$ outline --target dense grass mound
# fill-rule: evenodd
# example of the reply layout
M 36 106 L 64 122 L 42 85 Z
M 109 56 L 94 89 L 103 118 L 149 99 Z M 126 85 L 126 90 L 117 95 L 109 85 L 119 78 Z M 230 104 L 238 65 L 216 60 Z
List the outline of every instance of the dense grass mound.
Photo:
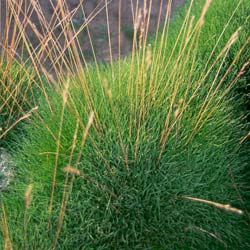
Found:
M 237 105 L 232 91 L 245 72 L 245 60 L 248 44 L 244 17 L 239 21 L 231 21 L 235 16 L 246 15 L 245 8 L 250 6 L 244 1 L 238 5 L 237 1 L 221 2 L 202 8 L 199 4 L 185 11 L 186 17 L 183 23 L 178 22 L 169 30 L 164 25 L 162 35 L 158 34 L 151 46 L 142 41 L 141 47 L 127 59 L 107 66 L 90 67 L 74 76 L 67 77 L 55 87 L 47 89 L 46 98 L 40 100 L 38 112 L 25 126 L 25 132 L 21 143 L 16 145 L 13 155 L 16 166 L 16 180 L 4 197 L 2 222 L 3 241 L 10 240 L 15 249 L 119 249 L 248 249 L 250 245 L 249 236 L 249 218 L 244 193 L 245 171 L 248 158 L 244 148 L 245 127 L 243 125 L 240 112 L 235 113 Z M 210 30 L 214 31 L 208 47 L 205 42 Z M 231 20 L 226 30 L 220 38 L 224 22 Z M 206 22 L 203 18 L 208 10 Z M 23 205 L 23 193 L 26 199 Z

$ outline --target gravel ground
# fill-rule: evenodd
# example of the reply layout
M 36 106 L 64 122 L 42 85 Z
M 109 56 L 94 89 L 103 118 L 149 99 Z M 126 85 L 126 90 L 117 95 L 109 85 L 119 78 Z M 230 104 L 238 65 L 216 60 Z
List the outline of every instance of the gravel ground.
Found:
M 5 149 L 1 148 L 0 149 L 0 191 L 6 188 L 10 183 L 12 176 L 13 178 L 12 166 L 12 162 L 11 162 L 9 154 L 7 153 Z

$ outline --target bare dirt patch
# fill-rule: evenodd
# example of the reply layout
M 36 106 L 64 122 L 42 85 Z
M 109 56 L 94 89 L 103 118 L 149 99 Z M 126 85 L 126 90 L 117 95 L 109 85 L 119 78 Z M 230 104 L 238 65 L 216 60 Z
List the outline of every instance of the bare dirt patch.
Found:
M 82 26 L 85 21 L 91 20 L 88 24 L 89 32 L 93 41 L 90 41 L 86 28 L 78 34 L 79 44 L 79 48 L 83 53 L 87 61 L 93 60 L 93 52 L 91 48 L 91 42 L 92 42 L 97 60 L 110 61 L 110 55 L 108 37 L 108 27 L 109 29 L 112 48 L 112 55 L 114 59 L 118 58 L 119 50 L 121 55 L 127 54 L 131 51 L 133 32 L 133 12 L 135 13 L 136 7 L 144 9 L 144 0 L 139 0 L 137 5 L 137 0 L 121 0 L 120 11 L 119 10 L 119 0 L 105 1 L 107 0 L 88 0 L 82 1 L 81 7 L 79 7 L 80 0 L 67 0 L 65 8 L 69 13 L 73 13 L 72 22 L 76 30 Z M 64 42 L 64 38 L 60 36 L 62 32 L 60 25 L 56 27 L 55 23 L 61 21 L 58 17 L 58 0 L 41 0 L 33 1 L 29 0 L 22 6 L 22 10 L 19 19 L 22 23 L 28 20 L 24 18 L 24 14 L 28 15 L 31 22 L 26 26 L 25 33 L 30 43 L 34 49 L 39 45 L 39 40 L 32 27 L 31 23 L 41 34 L 45 35 L 46 31 L 41 23 L 41 15 L 50 26 L 54 21 L 54 27 L 53 32 L 55 37 L 58 37 L 61 44 Z M 0 37 L 0 41 L 4 41 L 7 34 L 11 37 L 13 30 L 13 26 L 6 27 L 6 8 L 11 2 L 15 4 L 17 9 L 17 2 L 25 2 L 22 0 L 17 1 L 9 0 L 1 0 Z M 166 12 L 167 0 L 153 0 L 150 18 L 149 32 L 154 32 L 156 28 L 161 4 L 162 4 L 162 11 L 161 20 L 163 21 Z M 184 0 L 172 0 L 172 11 L 184 2 Z M 36 8 L 41 9 L 40 19 Z M 146 1 L 147 8 L 149 8 L 150 0 Z M 93 13 L 99 13 L 93 18 L 92 20 Z M 119 19 L 121 23 L 120 33 L 119 30 Z M 108 19 L 109 27 L 107 25 L 107 11 L 108 13 Z M 108 9 L 105 8 L 105 3 L 108 3 Z M 12 17 L 12 25 L 16 18 Z M 20 54 L 21 49 L 19 45 L 18 50 Z M 0 47 L 4 46 L 2 42 Z

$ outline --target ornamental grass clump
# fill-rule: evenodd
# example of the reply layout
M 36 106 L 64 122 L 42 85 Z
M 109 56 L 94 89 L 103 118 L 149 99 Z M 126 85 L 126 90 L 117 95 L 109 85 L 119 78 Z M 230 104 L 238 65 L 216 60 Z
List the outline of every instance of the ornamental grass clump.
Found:
M 96 61 L 92 64 L 84 64 L 84 56 L 79 52 L 77 32 L 74 28 L 64 1 L 58 3 L 58 9 L 65 18 L 60 21 L 66 43 L 67 56 L 57 52 L 62 49 L 50 31 L 45 37 L 55 45 L 50 48 L 43 44 L 34 53 L 48 52 L 48 56 L 57 55 L 52 64 L 55 76 L 51 75 L 46 68 L 41 68 L 44 77 L 48 83 L 41 91 L 41 96 L 36 103 L 38 107 L 26 121 L 23 132 L 13 145 L 15 151 L 12 155 L 16 168 L 15 180 L 8 193 L 3 194 L 1 237 L 0 242 L 14 249 L 188 249 L 246 249 L 250 247 L 249 234 L 248 193 L 245 180 L 248 157 L 245 138 L 248 127 L 239 108 L 242 99 L 233 92 L 249 66 L 246 54 L 250 45 L 244 17 L 236 21 L 235 17 L 240 13 L 246 15 L 244 8 L 250 8 L 246 1 L 215 2 L 207 1 L 193 1 L 170 20 L 171 0 L 167 7 L 163 27 L 158 26 L 153 38 L 148 38 L 148 31 L 152 1 L 145 1 L 141 9 L 138 3 L 134 10 L 134 36 L 131 56 L 116 61 L 112 60 L 112 46 L 109 32 L 108 36 L 111 64 L 103 64 Z M 108 3 L 104 0 L 103 8 L 107 15 L 107 28 L 109 25 Z M 88 22 L 81 27 L 88 29 Z M 33 60 L 39 64 L 39 56 Z M 225 16 L 225 7 L 229 10 Z

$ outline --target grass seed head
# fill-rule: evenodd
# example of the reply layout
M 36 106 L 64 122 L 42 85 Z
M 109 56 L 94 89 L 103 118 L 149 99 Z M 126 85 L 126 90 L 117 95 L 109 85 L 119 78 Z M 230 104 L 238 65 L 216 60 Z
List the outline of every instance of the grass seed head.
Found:
M 149 67 L 150 68 L 152 61 L 152 56 L 150 43 L 147 48 L 146 59 L 146 69 L 148 72 Z
M 64 172 L 79 176 L 80 175 L 80 171 L 77 169 L 73 167 L 69 166 L 68 166 L 64 168 Z
M 142 20 L 142 9 L 140 8 L 138 12 L 135 20 L 134 27 L 135 32 L 137 32 L 140 28 Z
M 32 184 L 30 184 L 27 188 L 25 192 L 25 205 L 26 209 L 28 209 L 31 203 L 32 199 L 32 194 L 31 196 L 32 190 Z

